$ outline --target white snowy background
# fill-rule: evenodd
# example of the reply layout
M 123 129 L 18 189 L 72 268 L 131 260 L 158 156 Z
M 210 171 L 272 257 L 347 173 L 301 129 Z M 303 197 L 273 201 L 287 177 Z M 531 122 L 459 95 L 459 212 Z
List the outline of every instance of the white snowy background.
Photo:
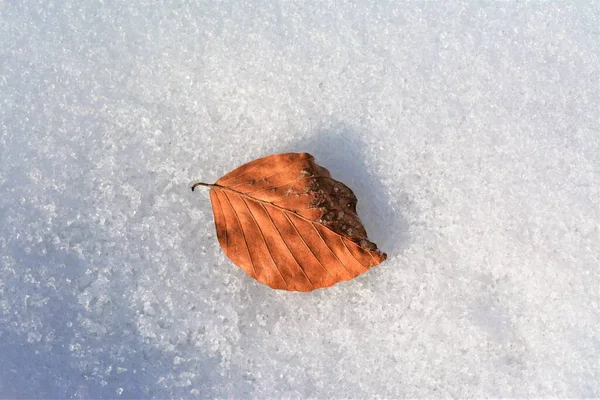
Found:
M 600 397 L 600 244 L 600 3 L 596 1 L 545 2 L 289 1 L 104 0 L 94 1 L 0 0 L 0 397 L 37 398 L 210 398 L 527 397 Z M 358 194 L 360 215 L 372 240 L 388 253 L 388 261 L 354 280 L 308 294 L 274 291 L 254 281 L 225 258 L 217 242 L 207 189 L 192 193 L 189 184 L 198 179 L 211 182 L 237 166 L 261 156 L 287 151 L 307 151 Z

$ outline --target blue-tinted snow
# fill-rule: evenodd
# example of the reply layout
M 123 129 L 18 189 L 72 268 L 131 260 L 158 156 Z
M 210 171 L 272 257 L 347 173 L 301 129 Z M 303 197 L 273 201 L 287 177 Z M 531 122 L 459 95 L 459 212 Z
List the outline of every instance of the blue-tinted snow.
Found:
M 600 397 L 600 282 L 599 271 L 600 177 L 599 120 L 600 8 L 596 2 L 423 2 L 147 1 L 0 1 L 0 397 L 43 398 L 182 397 L 186 398 L 549 397 Z M 390 256 L 387 262 L 354 280 L 310 294 L 276 292 L 253 281 L 224 257 L 216 239 L 207 191 L 190 192 L 193 180 L 213 181 L 235 167 L 262 155 L 287 151 L 310 151 L 333 175 L 353 188 L 359 199 L 359 211 L 371 238 Z

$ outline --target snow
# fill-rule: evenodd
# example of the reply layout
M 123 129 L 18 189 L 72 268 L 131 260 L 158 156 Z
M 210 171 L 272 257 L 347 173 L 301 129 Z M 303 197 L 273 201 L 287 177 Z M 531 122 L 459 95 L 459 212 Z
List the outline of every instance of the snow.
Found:
M 600 397 L 600 69 L 599 10 L 597 2 L 421 2 L 360 1 L 316 2 L 142 0 L 85 2 L 0 0 L 0 398 L 215 398 Z M 253 281 L 226 259 L 216 240 L 207 190 L 189 191 L 190 183 L 198 179 L 211 182 L 237 166 L 261 156 L 287 151 L 307 151 L 357 193 L 360 215 L 371 238 L 389 256 L 386 262 L 352 281 L 307 294 L 274 291 Z

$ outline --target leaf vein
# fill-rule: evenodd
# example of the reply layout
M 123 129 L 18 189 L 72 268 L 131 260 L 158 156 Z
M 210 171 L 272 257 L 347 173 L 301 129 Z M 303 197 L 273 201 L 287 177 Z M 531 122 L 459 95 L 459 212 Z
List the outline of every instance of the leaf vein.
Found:
M 250 192 L 246 192 L 243 194 L 249 195 L 257 193 L 264 191 L 280 188 L 299 181 L 305 179 L 325 179 L 333 181 L 339 183 L 339 182 L 334 180 L 333 178 L 322 175 L 315 175 L 311 176 L 307 176 L 296 179 L 277 186 L 273 186 L 256 190 Z M 350 196 L 338 193 L 336 193 L 334 197 L 338 197 L 347 198 L 356 201 L 356 196 Z
M 283 242 L 291 256 L 293 257 L 300 270 L 311 285 L 314 290 L 315 286 L 306 273 L 291 250 L 285 239 L 278 228 L 270 214 L 266 208 L 262 203 L 261 206 L 265 211 Z
M 237 179 L 245 175 L 254 170 L 260 166 L 264 165 L 268 160 L 268 157 L 262 158 L 262 162 L 258 162 L 258 159 L 256 162 L 252 167 L 245 171 L 241 173 L 227 177 L 223 182 L 222 180 L 221 185 L 222 184 L 233 179 Z M 221 180 L 222 178 L 218 179 Z M 232 173 L 227 174 L 228 175 Z
M 283 167 L 282 167 L 275 172 L 269 175 L 260 178 L 257 180 L 263 180 L 271 177 L 280 173 L 285 169 L 286 169 L 296 164 L 307 161 L 306 159 L 299 159 L 301 160 L 297 160 Z M 244 183 L 245 182 L 240 182 L 242 183 L 238 183 L 231 186 L 232 187 L 238 186 Z
M 250 263 L 254 274 L 254 278 L 257 279 L 258 277 L 250 251 L 243 227 L 239 218 L 239 217 L 228 196 L 227 193 L 224 192 L 225 197 L 234 213 L 242 234 L 247 252 L 250 259 Z
M 311 220 L 311 224 L 323 242 L 340 263 L 342 266 L 350 276 L 353 276 L 348 270 L 345 265 L 339 258 L 337 255 L 330 246 L 324 239 L 320 232 L 319 232 L 317 228 Z
M 319 259 L 315 254 L 308 244 L 307 244 L 302 235 L 298 230 L 294 223 L 291 220 L 287 214 L 287 213 L 283 212 L 283 214 L 286 218 L 288 221 L 296 231 L 298 235 L 307 248 L 313 256 L 318 262 L 319 264 L 328 275 L 333 279 L 334 279 L 330 272 L 329 271 Z
M 267 243 L 263 232 L 254 215 L 247 204 L 245 199 L 238 195 L 244 204 L 260 233 L 268 253 L 275 267 L 282 279 L 286 285 L 286 288 L 289 288 L 288 282 L 286 280 L 278 266 L 273 257 L 270 249 Z
M 241 197 L 246 197 L 252 201 L 262 203 L 274 207 L 283 211 L 287 213 L 292 213 L 296 216 L 312 224 L 318 223 L 294 211 L 270 202 L 259 199 L 245 194 L 229 187 L 215 184 L 215 186 L 224 190 L 227 190 Z M 324 225 L 319 223 L 319 225 L 339 236 L 343 236 L 342 235 L 330 228 Z
M 340 239 L 342 243 L 346 249 L 355 260 L 364 268 L 366 272 L 369 268 L 365 267 L 354 255 L 349 249 L 344 240 L 345 239 L 340 236 Z
M 215 190 L 215 198 L 217 201 L 219 209 L 223 217 L 223 219 L 225 226 L 225 248 L 224 250 L 226 254 L 228 253 L 229 245 L 229 238 L 227 224 L 227 219 L 225 218 L 225 214 L 219 198 L 217 190 Z

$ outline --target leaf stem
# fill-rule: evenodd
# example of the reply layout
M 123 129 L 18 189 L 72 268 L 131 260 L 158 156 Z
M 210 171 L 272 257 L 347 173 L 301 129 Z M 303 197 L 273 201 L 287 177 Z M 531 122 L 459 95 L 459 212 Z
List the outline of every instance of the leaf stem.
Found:
M 211 184 L 210 184 L 202 182 L 196 182 L 191 186 L 191 190 L 194 191 L 197 186 L 204 186 L 211 187 L 215 185 Z

